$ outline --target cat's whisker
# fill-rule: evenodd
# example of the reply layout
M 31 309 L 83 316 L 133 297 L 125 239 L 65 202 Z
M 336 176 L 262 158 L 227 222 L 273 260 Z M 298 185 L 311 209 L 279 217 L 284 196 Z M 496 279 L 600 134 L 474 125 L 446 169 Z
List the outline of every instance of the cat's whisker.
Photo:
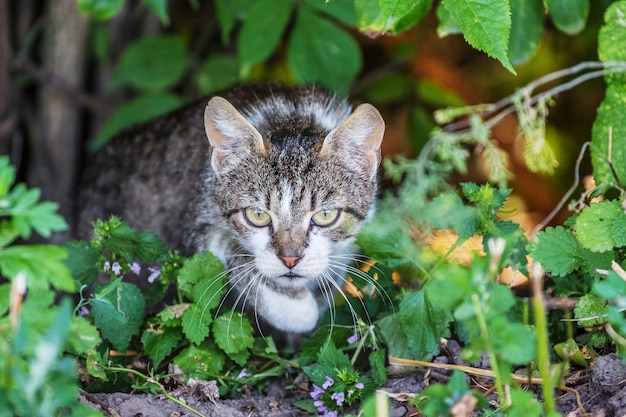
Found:
M 358 322 L 359 317 L 356 311 L 352 305 L 348 297 L 343 290 L 342 286 L 329 274 L 335 275 L 340 280 L 346 282 L 346 278 L 341 274 L 331 269 L 329 269 L 323 273 L 321 277 L 325 278 L 326 283 L 332 286 L 341 296 L 345 300 L 348 307 L 353 320 L 353 324 L 356 326 Z M 363 300 L 360 300 L 365 310 L 366 314 L 367 314 Z M 333 302 L 334 305 L 334 299 Z

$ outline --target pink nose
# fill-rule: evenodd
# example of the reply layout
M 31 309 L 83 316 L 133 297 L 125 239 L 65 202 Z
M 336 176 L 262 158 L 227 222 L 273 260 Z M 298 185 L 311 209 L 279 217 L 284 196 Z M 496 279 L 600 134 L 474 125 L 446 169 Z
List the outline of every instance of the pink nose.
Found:
M 280 258 L 283 262 L 288 268 L 293 268 L 298 263 L 301 258 L 300 257 L 290 256 L 280 256 Z

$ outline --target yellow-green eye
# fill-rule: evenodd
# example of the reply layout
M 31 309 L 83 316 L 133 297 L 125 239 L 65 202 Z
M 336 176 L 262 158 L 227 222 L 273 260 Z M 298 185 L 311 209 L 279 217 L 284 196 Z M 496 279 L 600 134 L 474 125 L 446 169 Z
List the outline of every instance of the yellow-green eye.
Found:
M 271 223 L 272 219 L 269 213 L 260 209 L 252 207 L 248 207 L 243 210 L 244 217 L 252 226 L 259 227 L 263 227 L 267 226 Z
M 313 214 L 311 220 L 314 225 L 322 227 L 326 227 L 330 226 L 335 223 L 338 219 L 340 214 L 340 209 L 329 209 L 327 210 L 322 210 L 317 212 Z

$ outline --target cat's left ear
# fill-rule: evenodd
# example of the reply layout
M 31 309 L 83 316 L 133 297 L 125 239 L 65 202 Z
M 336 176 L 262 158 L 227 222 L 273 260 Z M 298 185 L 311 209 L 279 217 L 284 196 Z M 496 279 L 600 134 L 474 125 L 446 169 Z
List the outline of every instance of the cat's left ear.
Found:
M 366 103 L 358 106 L 350 116 L 339 126 L 330 132 L 325 138 L 320 152 L 321 156 L 339 151 L 346 156 L 347 162 L 366 172 L 372 179 L 375 175 L 381 160 L 380 148 L 384 133 L 385 125 L 383 118 L 375 107 Z

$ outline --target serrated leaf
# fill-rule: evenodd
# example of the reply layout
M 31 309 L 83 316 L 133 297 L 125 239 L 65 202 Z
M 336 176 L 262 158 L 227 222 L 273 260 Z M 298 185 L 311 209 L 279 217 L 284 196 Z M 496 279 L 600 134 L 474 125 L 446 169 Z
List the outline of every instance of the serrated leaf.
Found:
M 498 60 L 507 69 L 515 75 L 515 71 L 508 58 L 508 45 L 511 26 L 511 18 L 508 0 L 443 0 L 442 3 L 448 12 L 461 29 L 466 41 L 475 48 Z
M 579 242 L 570 230 L 566 229 L 561 226 L 554 228 L 549 227 L 544 231 L 537 233 L 537 242 L 532 248 L 530 255 L 535 261 L 540 263 L 544 269 L 554 275 L 560 276 L 564 276 L 572 272 L 582 265 L 581 252 L 582 248 Z
M 133 126 L 169 112 L 181 106 L 183 101 L 176 95 L 169 93 L 164 93 L 155 92 L 151 93 L 146 93 L 126 102 L 117 108 L 109 118 L 104 125 L 96 138 L 92 139 L 88 142 L 88 146 L 91 151 L 95 151 L 103 146 L 114 136 L 124 130 Z
M 337 370 L 348 369 L 352 367 L 349 357 L 340 349 L 338 349 L 332 340 L 329 340 L 328 343 L 324 344 L 321 348 L 318 353 L 318 365 L 325 366 Z
M 626 181 L 626 119 L 623 115 L 623 110 L 626 106 L 626 83 L 615 83 L 608 86 L 605 97 L 599 107 L 592 131 L 592 142 L 596 151 L 591 153 L 591 160 L 593 168 L 593 175 L 597 186 L 604 186 L 608 183 L 622 182 Z M 613 168 L 618 179 L 617 181 L 614 175 L 608 160 L 612 161 Z M 608 154 L 611 148 L 611 155 Z
M 576 237 L 582 246 L 594 252 L 604 252 L 613 249 L 616 245 L 613 235 L 613 227 L 616 219 L 626 215 L 618 201 L 610 200 L 606 200 L 597 203 L 593 203 L 582 211 L 576 220 Z
M 247 74 L 253 65 L 266 59 L 277 48 L 290 17 L 292 6 L 292 0 L 258 0 L 253 3 L 248 12 L 239 35 L 238 46 L 241 65 L 243 74 Z M 267 12 L 271 9 L 271 13 Z
M 585 294 L 579 298 L 574 309 L 574 318 L 581 320 L 576 323 L 580 327 L 592 327 L 604 324 L 608 321 L 606 315 L 607 313 L 606 302 L 593 294 Z
M 626 213 L 624 215 L 617 217 L 613 222 L 610 233 L 614 242 L 616 248 L 622 247 L 626 246 Z
M 98 262 L 100 258 L 100 254 L 87 242 L 83 241 L 71 241 L 62 246 L 67 252 L 67 257 L 64 262 L 68 267 L 74 280 L 81 285 L 90 285 L 98 279 L 99 267 Z
M 48 289 L 50 284 L 59 291 L 73 292 L 76 291 L 76 286 L 67 267 L 64 262 L 67 253 L 63 248 L 49 245 L 24 245 L 22 246 L 13 246 L 0 251 L 0 272 L 6 277 L 12 280 L 19 274 L 24 273 L 26 280 L 26 284 L 28 288 L 37 288 Z
M 214 343 L 207 339 L 201 346 L 191 345 L 179 353 L 173 360 L 176 365 L 185 372 L 189 372 L 193 376 L 197 378 L 207 379 L 221 375 L 225 364 L 225 358 L 224 354 Z
M 345 95 L 361 68 L 362 64 L 361 49 L 349 33 L 331 21 L 321 17 L 304 8 L 300 10 L 288 46 L 288 61 L 298 81 L 302 83 L 308 83 L 319 82 L 331 90 Z
M 80 316 L 73 316 L 72 318 L 70 334 L 68 338 L 69 348 L 72 353 L 79 355 L 84 354 L 91 350 L 95 349 L 102 341 L 99 333 L 95 326 L 84 317 Z
M 386 362 L 386 352 L 383 348 L 370 353 L 368 359 L 370 366 L 372 370 L 372 377 L 374 381 L 377 386 L 382 386 L 386 383 L 387 379 L 387 372 L 385 364 Z
M 102 337 L 108 339 L 114 348 L 122 352 L 126 350 L 133 335 L 138 335 L 143 319 L 145 308 L 145 303 L 140 290 L 135 285 L 121 281 L 112 291 L 107 292 L 103 295 L 98 293 L 96 297 L 91 300 L 92 312 L 96 326 L 101 332 Z
M 556 27 L 561 31 L 570 35 L 576 34 L 580 32 L 585 28 L 589 12 L 590 4 L 589 0 L 546 0 L 546 2 L 549 14 Z
M 213 337 L 218 346 L 232 358 L 232 354 L 240 353 L 245 351 L 252 346 L 254 342 L 253 333 L 253 329 L 247 318 L 239 313 L 230 312 L 217 318 L 212 325 Z
M 383 31 L 391 30 L 395 33 L 399 33 L 413 26 L 426 15 L 432 5 L 432 0 L 404 1 L 406 0 L 379 0 L 380 8 L 383 15 L 386 21 Z
M 508 49 L 508 55 L 513 65 L 520 65 L 526 63 L 534 54 L 538 47 L 542 37 L 544 28 L 544 9 L 542 0 L 510 0 L 511 14 L 511 30 Z
M 219 304 L 222 296 L 227 290 L 226 278 L 223 265 L 219 259 L 209 252 L 201 254 L 196 254 L 192 258 L 185 260 L 183 266 L 179 272 L 178 279 L 178 283 L 179 289 L 184 295 L 207 311 L 211 310 Z
M 131 44 L 123 53 L 112 76 L 111 83 L 115 86 L 125 85 L 147 90 L 157 90 L 172 86 L 179 81 L 185 71 L 187 59 L 187 52 L 185 43 L 178 37 L 170 35 L 154 35 L 145 37 Z
M 196 304 L 191 304 L 187 310 L 184 313 L 182 317 L 182 326 L 185 336 L 192 342 L 198 345 L 209 335 L 210 327 L 209 327 L 213 320 L 212 312 L 208 309 L 200 307 Z
M 170 354 L 178 345 L 182 338 L 182 334 L 180 328 L 168 327 L 161 327 L 154 323 L 153 327 L 146 328 L 143 333 L 141 339 L 145 352 L 151 359 L 155 368 L 157 368 L 164 358 Z
M 604 15 L 605 24 L 600 29 L 598 36 L 598 56 L 601 61 L 607 62 L 611 61 L 618 62 L 622 62 L 626 61 L 626 48 L 622 48 L 626 35 L 626 25 L 624 25 L 624 17 L 626 14 L 626 3 L 622 1 L 618 1 L 611 4 L 607 9 Z M 626 75 L 622 72 L 614 74 L 605 74 L 605 78 L 609 84 L 622 83 L 626 83 Z

